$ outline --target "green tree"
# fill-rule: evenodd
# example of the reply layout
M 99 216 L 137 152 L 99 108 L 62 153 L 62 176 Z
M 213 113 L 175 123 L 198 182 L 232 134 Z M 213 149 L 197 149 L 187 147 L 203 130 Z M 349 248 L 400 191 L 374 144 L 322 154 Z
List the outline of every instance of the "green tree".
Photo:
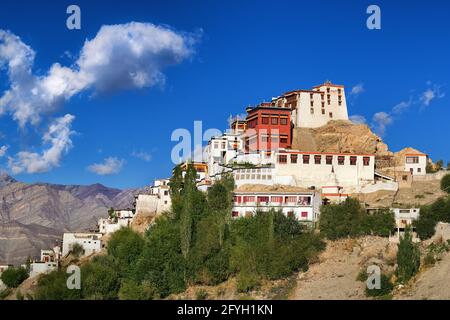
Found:
M 417 245 L 413 243 L 411 230 L 408 228 L 405 232 L 404 236 L 400 239 L 400 243 L 398 244 L 397 263 L 397 276 L 400 283 L 405 283 L 415 275 L 419 269 L 420 265 L 420 253 Z
M 183 203 L 181 195 L 183 187 L 183 179 L 181 165 L 177 165 L 173 170 L 173 173 L 171 179 L 170 177 L 169 186 L 169 191 L 171 198 L 172 206 L 172 210 L 177 218 L 180 214 L 182 207 Z
M 35 300 L 77 300 L 81 299 L 81 290 L 69 290 L 67 287 L 67 280 L 68 276 L 65 270 L 61 269 L 56 271 L 51 272 L 48 274 L 41 275 L 38 280 L 37 288 L 35 294 Z
M 29 277 L 29 275 L 26 269 L 22 267 L 11 267 L 7 269 L 1 274 L 0 278 L 5 285 L 9 288 L 16 288 L 25 280 Z
M 81 267 L 81 289 L 83 298 L 91 300 L 112 300 L 117 299 L 120 286 L 120 278 L 117 270 L 117 266 L 114 262 L 113 258 L 109 256 L 97 256 L 89 263 Z
M 84 247 L 80 244 L 78 243 L 74 243 L 71 249 L 71 254 L 77 258 L 84 254 Z
M 440 185 L 441 189 L 445 192 L 449 193 L 450 195 L 450 174 L 446 174 L 441 180 Z
M 145 282 L 139 284 L 132 280 L 128 279 L 123 279 L 118 295 L 120 300 L 152 300 L 158 298 L 157 292 L 149 282 Z
M 119 267 L 119 271 L 121 275 L 130 277 L 134 273 L 133 269 L 142 252 L 144 244 L 144 240 L 142 236 L 130 228 L 121 228 L 121 229 L 113 233 L 108 243 L 108 248 L 107 246 L 108 254 L 114 258 L 116 262 Z

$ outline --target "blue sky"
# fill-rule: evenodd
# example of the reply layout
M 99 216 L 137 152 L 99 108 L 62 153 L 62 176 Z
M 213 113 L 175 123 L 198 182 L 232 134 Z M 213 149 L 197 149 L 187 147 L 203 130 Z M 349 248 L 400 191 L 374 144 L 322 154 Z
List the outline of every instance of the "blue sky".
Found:
M 225 129 L 229 115 L 243 113 L 246 105 L 254 104 L 293 89 L 307 89 L 328 79 L 346 86 L 349 114 L 362 116 L 379 133 L 394 152 L 409 145 L 429 154 L 434 159 L 450 160 L 450 151 L 448 139 L 450 64 L 450 22 L 448 16 L 450 4 L 444 1 L 375 1 L 266 1 L 16 1 L 2 1 L 0 11 L 0 30 L 8 30 L 35 54 L 31 69 L 32 76 L 41 83 L 55 63 L 77 78 L 58 100 L 39 111 L 43 100 L 32 100 L 29 118 L 18 112 L 13 100 L 8 110 L 0 111 L 0 147 L 7 147 L 0 159 L 0 169 L 12 172 L 15 164 L 14 177 L 22 181 L 73 184 L 102 183 L 109 186 L 124 188 L 148 185 L 154 178 L 168 176 L 172 170 L 171 151 L 175 144 L 170 138 L 174 129 L 183 128 L 193 131 L 194 120 L 202 120 L 204 129 L 212 128 Z M 83 67 L 75 66 L 86 41 L 116 36 L 116 31 L 99 35 L 100 27 L 107 25 L 118 25 L 118 30 L 133 21 L 142 23 L 144 30 L 152 23 L 175 37 L 170 44 L 160 42 L 161 50 L 156 57 L 151 55 L 134 63 L 126 50 L 120 51 L 120 41 L 114 48 L 124 55 L 116 55 L 115 65 L 99 69 L 86 62 Z M 81 30 L 67 30 L 66 25 L 66 7 L 75 3 L 81 7 Z M 381 7 L 381 30 L 367 30 L 366 25 L 366 9 L 372 3 Z M 144 68 L 143 75 L 157 76 L 155 80 L 128 82 L 121 77 L 121 66 L 133 68 L 133 74 L 142 75 L 137 68 Z M 11 88 L 11 80 L 4 62 L 0 74 L 0 97 Z M 84 81 L 79 69 L 86 70 L 93 79 Z M 26 103 L 22 90 L 14 97 Z M 176 43 L 180 40 L 186 47 L 180 48 Z

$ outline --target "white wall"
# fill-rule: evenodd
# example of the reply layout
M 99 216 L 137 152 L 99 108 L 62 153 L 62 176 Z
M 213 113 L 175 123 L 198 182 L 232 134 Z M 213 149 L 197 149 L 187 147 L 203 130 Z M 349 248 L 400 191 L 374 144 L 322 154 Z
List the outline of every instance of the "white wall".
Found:
M 418 163 L 407 163 L 407 158 L 411 158 L 416 156 L 405 156 L 405 171 L 409 171 L 412 170 L 412 175 L 422 176 L 426 175 L 427 156 L 425 155 L 418 155 Z
M 52 271 L 57 269 L 57 263 L 55 262 L 34 262 L 30 264 L 30 276 L 31 278 L 36 276 L 40 274 L 46 274 Z
M 101 239 L 102 235 L 101 233 L 64 233 L 63 238 L 63 246 L 62 255 L 65 256 L 70 252 L 74 244 L 76 243 L 80 244 L 83 248 L 85 252 L 83 254 L 87 256 L 100 251 L 102 247 L 102 243 L 100 239 Z

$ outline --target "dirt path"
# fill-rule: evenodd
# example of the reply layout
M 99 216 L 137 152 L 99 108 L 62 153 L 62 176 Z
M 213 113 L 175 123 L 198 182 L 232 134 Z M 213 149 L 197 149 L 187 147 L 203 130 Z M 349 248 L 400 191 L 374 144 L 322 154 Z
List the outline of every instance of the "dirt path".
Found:
M 290 296 L 290 299 L 307 300 L 313 299 L 314 300 L 329 299 L 333 300 L 366 299 L 364 292 L 365 284 L 356 280 L 358 274 L 368 261 L 382 257 L 387 254 L 388 239 L 373 237 L 367 237 L 362 239 L 352 240 L 342 240 L 327 243 L 327 249 L 319 257 L 319 262 L 312 265 L 306 273 L 300 273 L 297 282 L 297 287 Z

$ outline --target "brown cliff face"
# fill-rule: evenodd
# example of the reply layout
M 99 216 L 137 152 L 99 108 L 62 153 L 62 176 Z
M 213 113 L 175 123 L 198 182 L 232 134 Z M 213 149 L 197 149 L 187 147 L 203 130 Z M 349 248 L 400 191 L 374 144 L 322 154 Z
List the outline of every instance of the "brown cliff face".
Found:
M 0 178 L 0 264 L 7 263 L 15 264 L 24 262 L 29 255 L 38 256 L 41 249 L 51 248 L 57 240 L 61 240 L 63 232 L 85 230 L 94 228 L 99 217 L 106 217 L 108 208 L 125 208 L 132 207 L 136 190 L 123 190 L 109 188 L 99 184 L 84 186 L 71 186 L 36 183 L 37 184 L 27 184 L 19 182 L 6 175 L 2 174 Z
M 327 125 L 317 128 L 295 128 L 293 131 L 293 138 L 292 149 L 297 149 L 302 151 L 321 152 L 351 153 L 364 154 L 374 154 L 377 156 L 392 156 L 393 154 L 389 150 L 387 145 L 377 135 L 373 133 L 367 125 L 361 124 L 354 124 L 349 121 L 330 121 Z

